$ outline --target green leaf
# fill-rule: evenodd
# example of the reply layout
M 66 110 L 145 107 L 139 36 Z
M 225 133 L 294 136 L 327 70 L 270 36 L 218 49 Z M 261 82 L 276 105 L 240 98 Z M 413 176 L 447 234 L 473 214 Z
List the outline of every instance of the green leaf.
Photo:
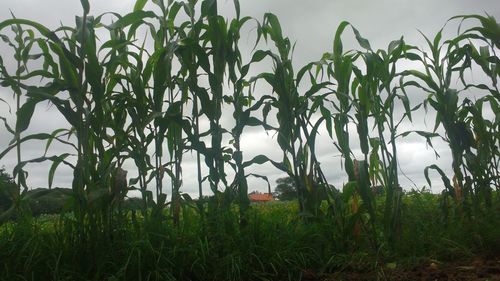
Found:
M 434 164 L 429 166 L 424 169 L 424 175 L 429 186 L 432 186 L 431 181 L 429 177 L 429 169 L 433 169 L 437 171 L 441 176 L 442 181 L 448 191 L 453 192 L 454 192 L 454 190 L 450 183 L 450 181 L 449 179 L 441 168 L 438 166 Z
M 53 159 L 53 163 L 50 168 L 48 176 L 48 180 L 49 190 L 52 186 L 53 182 L 54 174 L 59 164 L 70 155 L 69 153 L 65 153 L 55 157 L 54 161 Z
M 59 129 L 54 130 L 51 134 L 52 137 L 48 139 L 48 140 L 45 147 L 44 155 L 46 154 L 51 144 L 56 137 L 60 132 L 67 131 L 71 131 L 65 128 L 61 128 Z
M 245 122 L 245 123 L 241 125 L 246 126 L 257 126 L 264 125 L 262 121 L 261 121 L 255 117 L 249 117 Z
M 80 0 L 82 7 L 84 11 L 84 14 L 88 14 L 90 10 L 90 5 L 88 0 Z
M 245 168 L 253 164 L 263 164 L 267 162 L 269 162 L 274 166 L 282 171 L 287 172 L 288 170 L 286 166 L 282 163 L 277 162 L 270 159 L 267 156 L 263 155 L 257 155 L 259 156 L 255 156 L 252 160 L 245 162 L 242 164 L 243 168 Z
M 422 58 L 417 54 L 408 52 L 404 54 L 403 57 L 412 61 L 422 61 Z
M 16 175 L 21 175 L 25 174 L 25 171 L 23 171 L 23 168 L 26 164 L 31 163 L 40 163 L 48 160 L 51 161 L 55 161 L 59 156 L 54 156 L 56 155 L 48 157 L 44 156 L 28 160 L 18 163 L 14 168 L 13 173 L 14 177 L 18 176 Z M 73 165 L 68 164 L 71 166 Z
M 272 31 L 272 35 L 274 40 L 282 39 L 283 38 L 281 26 L 277 17 L 277 16 L 271 13 L 266 13 L 264 17 L 268 21 Z
M 418 78 L 422 80 L 432 89 L 437 92 L 440 90 L 439 86 L 433 81 L 432 77 L 430 77 L 423 73 L 417 70 L 406 70 L 402 72 L 402 75 L 407 76 L 405 75 L 410 75 Z
M 389 43 L 388 48 L 388 53 L 391 54 L 395 49 L 399 47 L 399 46 L 404 44 L 403 38 L 402 38 L 398 40 L 394 40 Z
M 258 50 L 256 51 L 255 51 L 252 57 L 251 62 L 258 62 L 262 60 L 268 55 L 268 51 Z
M 31 26 L 35 28 L 44 36 L 49 37 L 51 32 L 49 29 L 42 25 L 36 22 L 28 20 L 22 19 L 9 19 L 2 22 L 0 22 L 0 30 L 1 30 L 8 26 L 23 25 L 27 25 Z
M 343 186 L 342 195 L 344 202 L 348 202 L 353 195 L 355 194 L 357 187 L 357 183 L 354 181 L 350 181 Z
M 57 54 L 59 58 L 59 62 L 61 70 L 61 73 L 64 79 L 69 85 L 73 89 L 79 89 L 79 81 L 75 65 L 71 63 L 71 55 L 69 58 L 66 54 L 72 54 L 57 44 L 51 42 L 49 45 L 53 51 Z
M 175 19 L 179 11 L 182 6 L 182 5 L 177 2 L 174 2 L 170 8 L 170 10 L 168 16 L 169 20 L 173 22 L 174 22 Z
M 344 30 L 349 24 L 347 21 L 343 21 L 339 26 L 337 29 L 334 39 L 333 46 L 333 54 L 335 58 L 339 58 L 342 56 L 343 48 L 342 42 L 341 40 L 341 36 Z
M 22 132 L 27 129 L 29 125 L 35 109 L 37 102 L 39 102 L 34 99 L 30 98 L 26 103 L 24 103 L 17 113 L 16 132 Z
M 240 17 L 240 5 L 239 0 L 233 0 L 235 8 L 236 14 L 236 18 L 239 19 Z
M 434 50 L 438 50 L 439 45 L 441 41 L 442 35 L 442 28 L 436 35 L 433 41 L 433 47 L 436 49 Z
M 137 0 L 134 6 L 133 12 L 134 10 L 134 12 L 139 10 L 143 10 L 143 9 L 146 4 L 148 0 Z
M 370 181 L 367 162 L 363 160 L 364 161 L 358 161 L 358 172 L 359 170 L 358 182 L 359 192 L 364 204 L 370 215 L 370 218 L 372 221 L 375 220 L 375 202 L 374 198 L 373 193 L 370 187 Z
M 194 201 L 193 200 L 189 194 L 185 193 L 181 194 L 181 195 L 185 201 L 190 202 Z
M 6 118 L 2 117 L 0 117 L 0 121 L 1 119 L 4 123 L 4 126 L 8 132 L 14 135 L 15 135 L 15 131 L 12 129 L 8 123 Z
M 361 36 L 358 30 L 351 25 L 352 28 L 356 38 L 361 47 L 371 51 L 371 47 L 369 41 Z
M 22 143 L 29 140 L 45 140 L 51 137 L 51 135 L 46 133 L 41 133 L 37 134 L 29 135 L 20 139 L 19 143 Z M 12 143 L 14 144 L 11 144 L 4 150 L 0 153 L 0 159 L 2 159 L 8 152 L 14 148 L 15 148 L 17 143 Z
M 122 29 L 128 26 L 141 21 L 146 18 L 153 18 L 157 16 L 154 12 L 150 11 L 137 10 L 124 16 L 109 26 L 112 29 Z
M 243 162 L 243 167 L 247 167 L 252 164 L 263 164 L 271 160 L 266 156 L 264 155 L 259 155 L 257 156 L 256 156 L 251 160 L 244 163 Z

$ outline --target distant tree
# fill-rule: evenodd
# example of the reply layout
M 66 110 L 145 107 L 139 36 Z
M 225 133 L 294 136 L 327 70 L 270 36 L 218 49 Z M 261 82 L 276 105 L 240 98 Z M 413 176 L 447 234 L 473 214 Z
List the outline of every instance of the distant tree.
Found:
M 294 179 L 290 177 L 286 177 L 284 178 L 278 178 L 276 181 L 277 186 L 275 188 L 275 196 L 281 201 L 288 201 L 295 200 L 297 197 L 297 190 Z
M 19 188 L 10 175 L 6 172 L 4 168 L 0 168 L 0 213 L 10 208 L 13 203 L 14 198 L 16 198 L 19 194 Z

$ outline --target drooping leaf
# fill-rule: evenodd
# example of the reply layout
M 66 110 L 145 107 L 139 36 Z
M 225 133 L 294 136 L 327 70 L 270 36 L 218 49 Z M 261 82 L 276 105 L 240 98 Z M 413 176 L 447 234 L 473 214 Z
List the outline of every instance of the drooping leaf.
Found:
M 60 163 L 64 161 L 70 154 L 68 153 L 64 153 L 60 155 L 53 159 L 53 162 L 50 168 L 48 176 L 48 181 L 49 189 L 52 187 L 54 175 L 56 170 Z
M 33 112 L 35 111 L 35 107 L 38 102 L 34 99 L 28 99 L 21 107 L 17 112 L 16 132 L 20 133 L 26 130 L 28 127 L 31 121 L 31 117 L 33 117 Z
M 120 18 L 114 23 L 110 25 L 111 30 L 112 29 L 122 29 L 130 25 L 134 24 L 143 20 L 146 18 L 153 18 L 157 16 L 154 12 L 150 11 L 137 10 L 124 16 Z

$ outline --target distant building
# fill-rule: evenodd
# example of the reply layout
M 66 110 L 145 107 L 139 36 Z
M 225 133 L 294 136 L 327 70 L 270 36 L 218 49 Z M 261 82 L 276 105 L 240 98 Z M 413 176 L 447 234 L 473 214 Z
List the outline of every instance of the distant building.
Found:
M 253 191 L 248 195 L 251 202 L 258 202 L 260 203 L 265 202 L 274 201 L 273 195 L 268 193 L 262 193 L 255 191 Z

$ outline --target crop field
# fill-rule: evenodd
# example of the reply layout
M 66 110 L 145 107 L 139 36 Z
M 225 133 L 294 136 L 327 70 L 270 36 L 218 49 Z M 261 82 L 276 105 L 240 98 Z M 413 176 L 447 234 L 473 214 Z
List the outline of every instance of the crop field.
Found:
M 0 102 L 9 105 L 9 111 L 0 113 L 9 144 L 0 148 L 0 161 L 13 154 L 17 160 L 12 171 L 0 170 L 0 280 L 500 280 L 500 94 L 497 81 L 500 76 L 500 25 L 489 15 L 460 15 L 449 19 L 445 26 L 457 29 L 453 37 L 446 33 L 422 34 L 427 46 L 419 47 L 401 38 L 387 43 L 387 48 L 374 50 L 362 32 L 345 20 L 332 33 L 332 47 L 316 60 L 299 67 L 293 62 L 294 43 L 276 15 L 267 12 L 261 19 L 249 18 L 234 0 L 234 18 L 221 17 L 217 1 L 137 0 L 130 13 L 92 15 L 89 0 L 81 0 L 82 14 L 75 17 L 75 24 L 51 29 L 35 21 L 13 17 L 0 22 L 0 89 Z M 452 158 L 448 168 L 431 163 L 420 172 L 428 185 L 441 191 L 404 186 L 397 144 L 410 137 L 417 138 L 438 156 L 434 142 L 444 143 Z M 292 201 L 250 202 L 251 178 L 261 179 L 271 193 L 269 178 L 254 171 L 263 164 L 287 176 L 295 188 Z M 261 131 L 272 137 L 280 151 L 280 158 L 265 154 L 247 156 L 242 141 L 248 131 Z M 52 131 L 32 133 L 29 129 L 39 119 L 37 108 L 50 106 L 69 126 Z M 48 189 L 29 190 L 29 165 L 48 165 Z M 340 160 L 337 168 L 323 164 L 320 160 L 325 137 Z M 54 178 L 61 167 L 71 170 L 71 188 L 53 188 Z M 408 129 L 423 110 L 432 117 L 430 130 Z M 196 195 L 185 191 L 186 169 L 195 174 Z M 342 184 L 333 185 L 327 173 L 336 168 L 346 177 Z M 38 143 L 41 155 L 32 158 L 25 148 Z M 51 154 L 54 145 L 67 147 L 67 153 Z M 344 47 L 346 37 L 357 43 L 357 50 Z M 240 42 L 240 38 L 251 38 L 252 49 Z M 186 168 L 186 158 L 193 157 L 195 164 Z M 419 93 L 419 100 L 408 93 Z

